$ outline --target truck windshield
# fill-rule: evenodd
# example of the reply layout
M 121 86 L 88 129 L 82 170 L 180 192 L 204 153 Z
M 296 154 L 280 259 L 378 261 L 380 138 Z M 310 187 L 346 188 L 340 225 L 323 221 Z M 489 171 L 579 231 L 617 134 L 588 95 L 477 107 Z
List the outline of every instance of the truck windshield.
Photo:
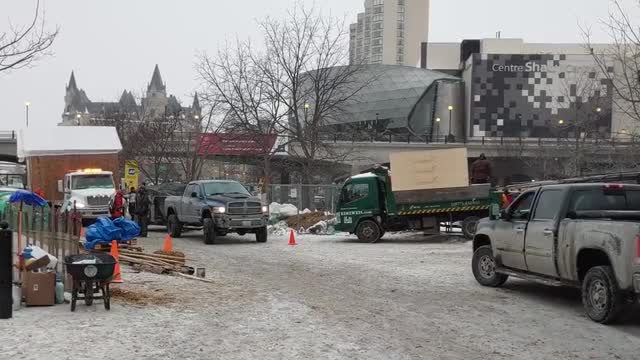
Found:
M 207 196 L 219 195 L 228 194 L 234 194 L 250 196 L 250 193 L 240 183 L 232 182 L 210 182 L 208 183 L 204 183 L 204 190 Z
M 72 177 L 71 190 L 78 190 L 96 188 L 114 188 L 113 180 L 111 175 L 101 174 L 97 175 L 77 175 Z

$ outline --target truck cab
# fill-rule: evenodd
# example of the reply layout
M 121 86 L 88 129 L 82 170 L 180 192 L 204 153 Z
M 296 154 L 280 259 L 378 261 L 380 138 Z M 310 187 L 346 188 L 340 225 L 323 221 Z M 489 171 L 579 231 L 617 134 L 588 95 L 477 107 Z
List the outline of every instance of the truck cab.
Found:
M 94 219 L 103 216 L 109 216 L 109 206 L 110 200 L 115 194 L 116 190 L 112 172 L 99 169 L 84 169 L 66 173 L 63 180 L 58 180 L 58 190 L 64 194 L 63 203 L 63 208 L 68 211 L 75 209 L 81 213 L 83 219 Z
M 389 220 L 394 216 L 396 211 L 395 200 L 391 192 L 390 177 L 387 169 L 381 167 L 370 172 L 353 176 L 346 180 L 341 190 L 337 210 L 337 219 L 336 230 L 356 234 L 362 241 L 374 242 L 383 236 L 386 231 L 394 226 Z

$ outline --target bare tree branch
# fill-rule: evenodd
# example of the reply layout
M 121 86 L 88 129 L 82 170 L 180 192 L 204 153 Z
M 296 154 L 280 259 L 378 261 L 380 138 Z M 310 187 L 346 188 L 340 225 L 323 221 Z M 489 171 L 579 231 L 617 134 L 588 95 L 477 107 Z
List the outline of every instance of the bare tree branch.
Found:
M 54 31 L 47 31 L 45 24 L 44 10 L 41 10 L 40 1 L 37 0 L 33 17 L 30 23 L 24 26 L 19 26 L 9 25 L 9 30 L 0 34 L 0 72 L 27 67 L 31 65 L 41 57 L 51 54 L 49 50 L 53 43 L 59 32 L 58 26 Z

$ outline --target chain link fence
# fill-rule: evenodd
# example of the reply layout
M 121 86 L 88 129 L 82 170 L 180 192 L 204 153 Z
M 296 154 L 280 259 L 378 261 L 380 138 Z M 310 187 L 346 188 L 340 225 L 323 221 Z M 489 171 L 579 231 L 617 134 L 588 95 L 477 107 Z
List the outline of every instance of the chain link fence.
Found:
M 325 185 L 282 184 L 270 184 L 267 190 L 267 199 L 269 203 L 276 202 L 282 204 L 291 204 L 297 207 L 301 213 L 305 208 L 314 211 L 335 213 L 337 205 L 340 190 L 339 186 L 333 184 Z

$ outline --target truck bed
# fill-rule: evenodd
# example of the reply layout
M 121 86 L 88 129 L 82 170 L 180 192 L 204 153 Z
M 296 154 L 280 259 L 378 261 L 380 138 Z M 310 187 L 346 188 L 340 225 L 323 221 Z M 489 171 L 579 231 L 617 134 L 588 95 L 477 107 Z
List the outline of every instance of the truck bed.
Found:
M 488 209 L 491 204 L 491 188 L 490 184 L 481 184 L 464 187 L 448 188 L 418 190 L 402 191 L 393 191 L 399 214 L 404 215 L 426 214 L 442 212 L 471 211 L 478 211 Z

